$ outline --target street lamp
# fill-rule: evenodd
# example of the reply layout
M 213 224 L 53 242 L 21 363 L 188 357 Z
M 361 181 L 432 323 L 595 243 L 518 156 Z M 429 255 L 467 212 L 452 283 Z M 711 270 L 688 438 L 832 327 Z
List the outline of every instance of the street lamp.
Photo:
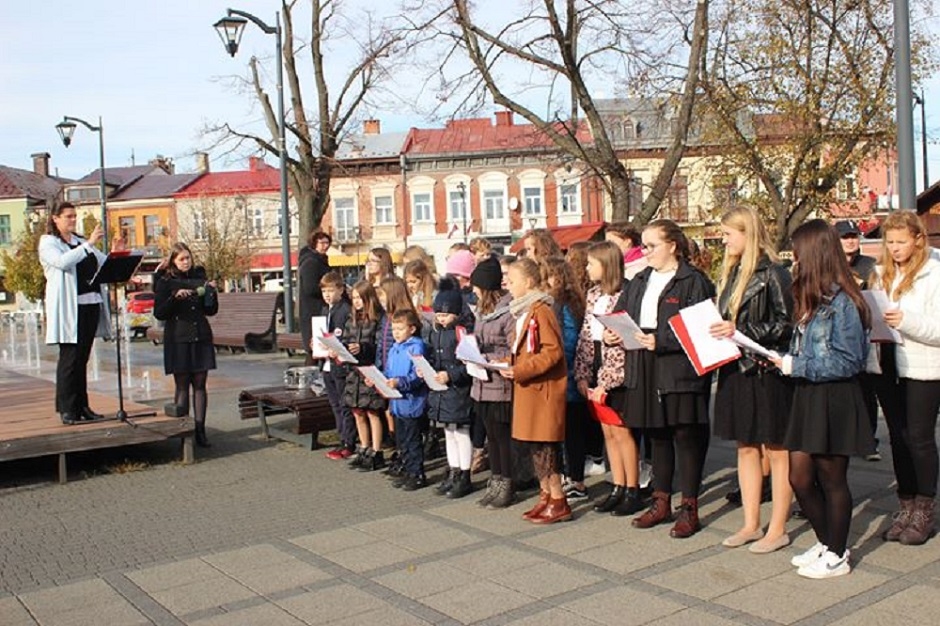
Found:
M 246 25 L 249 20 L 260 28 L 265 34 L 274 35 L 276 40 L 277 74 L 276 72 L 279 134 L 277 139 L 280 165 L 281 225 L 282 252 L 284 269 L 285 319 L 287 333 L 294 331 L 293 305 L 293 291 L 291 278 L 290 229 L 287 177 L 286 144 L 285 130 L 286 126 L 283 85 L 283 66 L 282 35 L 279 12 L 276 16 L 276 23 L 274 27 L 269 26 L 265 22 L 249 13 L 229 8 L 226 16 L 214 24 L 227 53 L 234 58 Z
M 461 204 L 463 223 L 463 235 L 464 243 L 466 244 L 468 240 L 467 213 L 466 190 L 466 184 L 462 181 L 456 185 L 461 196 Z
M 55 126 L 66 149 L 70 144 L 78 122 L 90 130 L 99 134 L 99 190 L 101 209 L 101 221 L 103 233 L 103 248 L 108 251 L 109 232 L 106 201 L 105 166 L 103 132 L 103 126 L 100 115 L 97 127 L 79 118 L 64 116 L 63 121 Z
M 922 157 L 923 187 L 925 191 L 930 185 L 928 174 L 928 155 L 927 148 L 926 125 L 925 102 L 923 89 L 921 89 L 921 94 L 913 93 L 913 98 L 915 105 L 919 105 L 921 109 L 921 129 Z

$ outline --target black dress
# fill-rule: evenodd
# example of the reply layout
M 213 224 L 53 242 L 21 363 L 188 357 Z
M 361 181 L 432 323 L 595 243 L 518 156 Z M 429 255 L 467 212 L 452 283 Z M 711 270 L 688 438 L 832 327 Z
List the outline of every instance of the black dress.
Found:
M 844 380 L 816 383 L 801 379 L 795 379 L 795 391 L 791 415 L 783 446 L 788 450 L 816 454 L 851 456 L 866 456 L 876 450 L 868 418 L 867 408 L 861 386 L 856 377 Z
M 217 290 L 206 285 L 206 274 L 202 267 L 194 267 L 189 272 L 173 274 L 161 273 L 156 276 L 154 317 L 165 322 L 164 341 L 164 365 L 166 374 L 202 372 L 217 368 L 212 332 L 207 317 L 216 314 L 218 310 Z M 202 296 L 195 293 L 184 298 L 173 297 L 181 289 L 195 290 L 200 285 L 206 290 Z

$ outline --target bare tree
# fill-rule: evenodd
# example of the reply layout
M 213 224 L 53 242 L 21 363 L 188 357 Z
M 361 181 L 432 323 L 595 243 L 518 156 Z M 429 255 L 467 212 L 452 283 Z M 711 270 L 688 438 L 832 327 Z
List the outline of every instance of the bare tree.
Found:
M 284 81 L 287 104 L 287 141 L 295 147 L 288 151 L 288 180 L 299 214 L 298 246 L 304 246 L 308 231 L 319 226 L 329 203 L 329 185 L 337 149 L 343 137 L 359 122 L 363 111 L 374 107 L 373 98 L 377 96 L 389 75 L 387 65 L 394 55 L 401 53 L 404 32 L 393 27 L 390 21 L 369 10 L 357 12 L 343 0 L 282 0 Z M 216 135 L 218 143 L 230 142 L 230 149 L 237 149 L 247 142 L 264 152 L 277 156 L 278 116 L 263 80 L 260 64 L 256 57 L 249 61 L 251 89 L 260 105 L 270 137 L 264 137 L 223 124 L 206 130 Z M 295 29 L 295 19 L 303 19 L 305 6 L 309 5 L 309 39 L 304 39 Z M 312 88 L 313 109 L 307 107 L 303 89 Z M 345 70 L 337 70 L 351 50 L 357 50 Z M 329 47 L 330 42 L 341 42 L 345 53 Z M 308 61 L 313 81 L 305 78 Z
M 614 220 L 628 218 L 630 177 L 614 149 L 609 132 L 595 103 L 595 95 L 602 85 L 624 85 L 634 93 L 673 99 L 679 112 L 672 141 L 650 193 L 634 220 L 641 224 L 652 218 L 665 196 L 685 148 L 707 36 L 709 0 L 698 0 L 693 14 L 670 2 L 624 3 L 618 0 L 534 0 L 524 3 L 502 3 L 497 9 L 486 12 L 465 0 L 439 0 L 437 4 L 414 0 L 405 0 L 405 14 L 413 17 L 416 37 L 440 52 L 434 64 L 428 90 L 435 92 L 438 112 L 446 111 L 458 117 L 481 109 L 489 98 L 533 124 L 536 130 L 548 136 L 561 152 L 584 162 L 603 184 L 612 201 Z M 538 96 L 545 97 L 542 105 L 534 102 Z M 582 132 L 584 123 L 590 134 Z
M 185 242 L 191 248 L 197 264 L 204 267 L 209 278 L 220 281 L 241 279 L 249 269 L 251 256 L 249 224 L 244 211 L 233 210 L 230 204 L 224 203 L 217 197 L 202 196 L 193 201 L 178 205 L 179 216 L 178 239 Z
M 713 19 L 713 41 L 702 82 L 709 118 L 719 121 L 710 131 L 723 140 L 728 173 L 737 172 L 759 185 L 760 191 L 748 199 L 767 216 L 773 226 L 778 245 L 784 245 L 792 232 L 813 212 L 826 212 L 838 181 L 893 142 L 893 65 L 894 61 L 892 0 L 724 0 Z M 913 32 L 915 73 L 926 68 L 926 33 L 915 28 Z

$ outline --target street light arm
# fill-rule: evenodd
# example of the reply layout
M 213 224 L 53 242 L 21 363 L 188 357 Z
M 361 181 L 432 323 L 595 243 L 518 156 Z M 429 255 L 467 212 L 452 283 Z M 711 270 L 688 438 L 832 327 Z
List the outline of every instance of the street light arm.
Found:
M 83 125 L 90 130 L 94 132 L 100 132 L 102 126 L 95 126 L 80 118 L 68 116 L 64 116 L 63 119 L 65 121 L 77 122 Z
M 252 22 L 267 34 L 277 34 L 279 29 L 275 27 L 270 26 L 260 19 L 250 13 L 243 11 L 229 8 L 227 11 L 227 16 L 237 16 L 242 17 Z

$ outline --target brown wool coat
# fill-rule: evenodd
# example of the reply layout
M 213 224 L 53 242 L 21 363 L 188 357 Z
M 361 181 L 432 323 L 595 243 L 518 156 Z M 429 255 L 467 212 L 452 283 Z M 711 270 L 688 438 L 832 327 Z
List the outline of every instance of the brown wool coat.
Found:
M 551 306 L 538 302 L 524 321 L 524 333 L 512 355 L 514 371 L 512 436 L 515 440 L 541 442 L 560 442 L 565 440 L 565 423 L 567 370 L 560 327 Z M 534 318 L 538 326 L 539 344 L 533 354 L 528 349 L 529 318 Z M 515 336 L 510 341 L 515 342 Z

